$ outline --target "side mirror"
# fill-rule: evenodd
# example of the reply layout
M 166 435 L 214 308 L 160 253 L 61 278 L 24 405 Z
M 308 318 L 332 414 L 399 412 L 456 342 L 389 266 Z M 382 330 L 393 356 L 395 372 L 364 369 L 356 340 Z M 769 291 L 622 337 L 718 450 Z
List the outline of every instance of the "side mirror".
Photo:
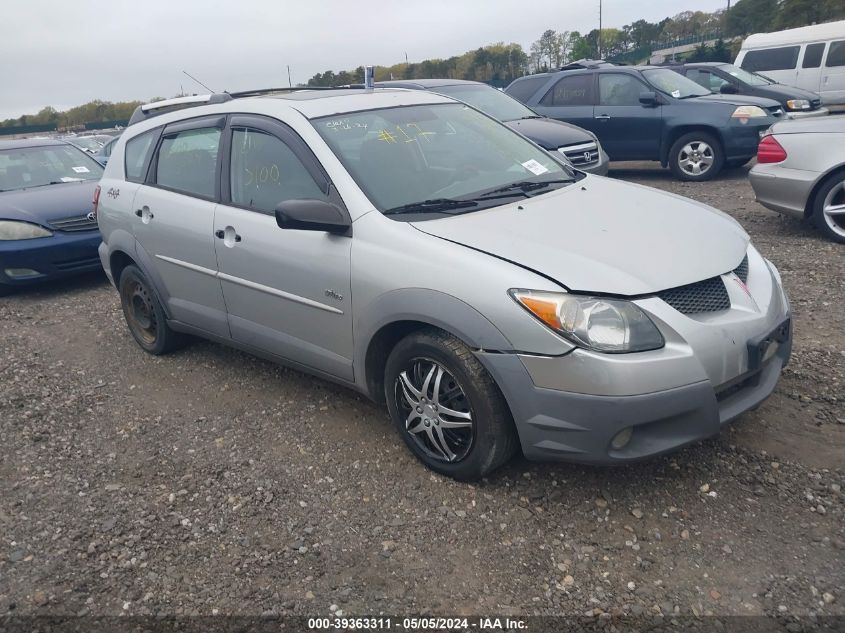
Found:
M 641 92 L 639 96 L 639 100 L 642 105 L 648 107 L 653 107 L 659 104 L 658 98 L 655 92 L 650 91 L 648 92 Z
M 275 210 L 276 222 L 281 229 L 289 229 L 323 231 L 333 234 L 344 235 L 348 234 L 351 228 L 351 219 L 347 210 L 327 201 L 318 199 L 293 199 L 284 201 L 278 204 Z
M 722 94 L 737 94 L 738 92 L 737 87 L 729 83 L 724 83 L 720 88 L 719 92 Z

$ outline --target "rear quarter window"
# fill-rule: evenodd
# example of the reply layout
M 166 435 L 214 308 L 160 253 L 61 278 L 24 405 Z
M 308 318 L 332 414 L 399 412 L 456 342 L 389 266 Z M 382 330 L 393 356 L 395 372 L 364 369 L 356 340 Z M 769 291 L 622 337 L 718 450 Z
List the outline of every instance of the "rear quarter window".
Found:
M 800 46 L 789 46 L 785 47 L 753 50 L 748 52 L 742 60 L 741 67 L 752 72 L 794 69 L 796 67 Z
M 582 74 L 561 78 L 554 86 L 541 100 L 541 104 L 547 106 L 578 106 L 591 105 L 594 103 L 593 74 Z
M 540 77 L 535 77 L 518 80 L 512 83 L 505 91 L 508 95 L 524 103 L 525 103 L 548 81 L 549 77 L 544 76 Z
M 149 131 L 130 139 L 126 144 L 124 155 L 126 179 L 132 182 L 143 182 L 145 176 L 144 167 L 147 163 L 147 160 L 156 131 Z

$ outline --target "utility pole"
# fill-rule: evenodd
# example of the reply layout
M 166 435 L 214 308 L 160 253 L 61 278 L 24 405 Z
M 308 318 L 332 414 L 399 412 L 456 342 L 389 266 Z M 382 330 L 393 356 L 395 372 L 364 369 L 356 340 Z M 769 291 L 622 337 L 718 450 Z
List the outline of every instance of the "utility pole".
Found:
M 405 57 L 405 64 L 408 65 L 408 56 L 407 52 L 404 53 Z
M 287 65 L 287 71 L 289 82 L 289 87 L 292 87 L 291 76 L 290 71 L 290 67 L 291 66 Z
M 599 0 L 599 28 L 597 40 L 597 51 L 598 53 L 597 58 L 600 59 L 602 58 L 601 46 L 602 20 L 602 0 Z

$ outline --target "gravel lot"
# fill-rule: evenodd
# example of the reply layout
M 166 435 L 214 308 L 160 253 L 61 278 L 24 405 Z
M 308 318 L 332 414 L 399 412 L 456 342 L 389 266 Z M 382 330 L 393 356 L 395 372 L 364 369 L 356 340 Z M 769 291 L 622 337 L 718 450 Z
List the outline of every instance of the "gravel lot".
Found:
M 0 299 L 0 614 L 379 614 L 767 614 L 785 621 L 810 614 L 845 615 L 845 394 L 845 247 L 824 240 L 806 224 L 768 212 L 755 203 L 743 168 L 710 183 L 678 183 L 652 164 L 617 165 L 612 175 L 683 194 L 726 210 L 744 225 L 763 254 L 779 266 L 792 301 L 795 323 L 794 357 L 774 395 L 759 410 L 746 414 L 718 438 L 668 457 L 626 467 L 596 468 L 515 462 L 477 485 L 459 484 L 424 470 L 403 446 L 381 408 L 342 388 L 205 341 L 169 356 L 156 359 L 141 352 L 125 328 L 116 292 L 98 275 Z

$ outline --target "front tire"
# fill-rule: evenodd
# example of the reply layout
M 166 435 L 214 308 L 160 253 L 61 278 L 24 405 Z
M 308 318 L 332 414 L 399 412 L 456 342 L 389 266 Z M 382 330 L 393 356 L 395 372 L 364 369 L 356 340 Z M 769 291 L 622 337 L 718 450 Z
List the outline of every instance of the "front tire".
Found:
M 162 355 L 179 348 L 187 341 L 185 335 L 174 331 L 168 326 L 165 313 L 149 281 L 139 268 L 130 264 L 120 273 L 119 290 L 124 316 L 132 336 L 143 350 L 154 355 Z
M 428 329 L 413 333 L 400 341 L 390 353 L 385 368 L 385 394 L 390 415 L 396 427 L 409 449 L 430 469 L 458 480 L 470 481 L 483 477 L 508 461 L 517 449 L 517 440 L 507 403 L 493 379 L 466 345 L 458 339 L 440 330 Z
M 691 132 L 683 135 L 674 142 L 669 152 L 669 164 L 673 173 L 678 179 L 688 181 L 706 181 L 712 179 L 722 170 L 725 160 L 720 141 L 711 134 L 704 132 Z
M 816 194 L 813 200 L 811 216 L 814 223 L 820 231 L 830 239 L 840 243 L 845 243 L 845 173 L 840 172 L 829 177 L 823 184 Z

